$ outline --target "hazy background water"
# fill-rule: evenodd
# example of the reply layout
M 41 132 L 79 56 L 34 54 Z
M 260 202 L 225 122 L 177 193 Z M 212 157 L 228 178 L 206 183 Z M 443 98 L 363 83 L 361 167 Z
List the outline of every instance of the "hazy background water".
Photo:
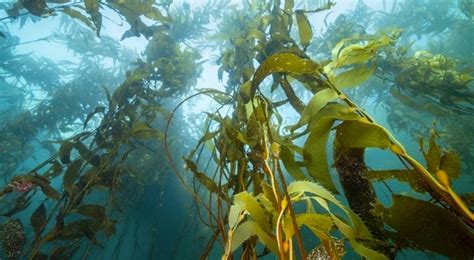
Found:
M 142 192 L 137 198 L 130 198 L 130 204 L 118 218 L 120 222 L 117 231 L 117 235 L 105 241 L 103 249 L 93 250 L 89 259 L 197 259 L 209 236 L 210 230 L 204 227 L 196 217 L 191 196 L 182 187 L 172 172 L 165 172 L 159 183 L 144 184 Z M 20 28 L 20 24 L 5 20 L 1 21 L 11 34 L 19 38 L 25 44 L 14 47 L 17 53 L 34 56 L 39 58 L 44 57 L 58 64 L 65 60 L 78 62 L 78 57 L 63 44 L 50 39 L 28 43 L 55 34 L 68 34 L 65 30 L 60 31 L 61 16 L 47 18 L 35 23 L 28 22 Z M 195 88 L 209 88 L 224 89 L 225 75 L 223 81 L 218 81 L 217 72 L 219 67 L 216 63 L 217 49 L 203 49 L 203 71 Z M 185 105 L 180 113 L 189 126 L 181 124 L 172 126 L 177 129 L 199 125 L 196 121 L 205 119 L 201 111 L 211 111 L 216 106 L 205 98 L 193 100 Z M 311 16 L 311 21 L 315 34 L 320 34 L 326 30 L 325 22 L 330 24 L 341 14 L 350 12 L 357 6 L 357 1 L 337 1 L 336 6 L 328 13 Z M 368 164 L 374 168 L 402 168 L 401 163 L 389 153 L 370 149 L 367 154 Z M 116 14 L 104 12 L 108 19 L 104 19 L 102 34 L 119 40 L 128 25 L 122 25 Z M 118 42 L 124 47 L 130 49 L 130 60 L 141 57 L 147 43 L 144 37 L 133 37 Z M 389 129 L 393 128 L 387 121 L 387 112 L 369 100 L 359 100 L 364 108 L 381 124 Z M 418 141 L 410 133 L 394 131 L 410 153 L 415 155 L 416 159 L 423 160 L 419 150 Z M 37 147 L 35 155 L 18 166 L 17 173 L 24 172 L 49 156 L 46 150 Z M 365 0 L 364 3 L 373 10 L 389 12 L 394 1 L 371 1 Z M 406 252 L 399 255 L 399 259 L 413 259 L 418 258 L 443 259 L 437 255 Z M 22 109 L 32 108 L 46 96 L 39 90 L 24 103 Z M 472 192 L 472 180 L 454 182 L 455 190 L 461 192 Z M 420 38 L 414 45 L 419 49 L 426 48 L 433 35 Z M 376 190 L 385 203 L 390 203 L 390 195 L 377 183 Z M 408 187 L 396 182 L 389 182 L 394 191 L 405 191 Z M 181 147 L 181 153 L 192 147 L 191 142 L 197 142 L 199 131 L 195 136 L 187 137 L 190 141 L 188 147 Z M 0 111 L 6 110 L 14 105 L 0 98 Z M 288 110 L 283 117 L 290 122 L 295 120 L 296 113 Z M 184 1 L 190 4 L 192 9 L 203 5 L 203 1 Z M 217 246 L 210 259 L 220 259 L 221 252 Z M 104 58 L 102 66 L 114 68 L 112 60 Z M 27 221 L 32 211 L 36 207 L 32 205 L 22 218 Z M 174 154 L 176 164 L 181 165 L 181 154 Z M 354 252 L 349 252 L 346 259 L 358 259 Z M 440 1 L 433 0 L 431 8 L 435 8 Z M 375 26 L 366 25 L 370 34 Z M 472 169 L 464 167 L 463 172 L 471 173 Z M 370 81 L 366 84 L 380 84 L 380 81 Z M 60 79 L 66 80 L 63 75 L 52 75 Z M 217 26 L 211 24 L 207 27 L 211 30 Z M 118 80 L 126 75 L 116 75 Z M 233 1 L 238 5 L 242 5 L 241 1 Z M 65 139 L 71 133 L 63 133 Z M 157 165 L 167 163 L 158 160 Z M 332 148 L 328 146 L 328 153 L 331 154 Z M 97 194 L 97 200 L 101 200 L 101 195 Z M 12 89 L 7 95 L 14 94 Z M 171 102 L 171 107 L 178 102 Z M 308 95 L 304 101 L 310 100 Z M 41 202 L 37 199 L 36 206 Z M 179 2 L 175 1 L 177 7 Z M 472 60 L 472 56 L 467 58 Z

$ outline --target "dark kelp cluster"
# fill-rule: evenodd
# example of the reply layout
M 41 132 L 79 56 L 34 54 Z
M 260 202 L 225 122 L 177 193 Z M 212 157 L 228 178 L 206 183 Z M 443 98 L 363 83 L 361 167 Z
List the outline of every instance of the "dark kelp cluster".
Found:
M 459 56 L 415 48 L 416 40 L 448 30 L 447 24 L 472 24 L 473 2 L 464 0 L 430 9 L 429 1 L 393 3 L 391 13 L 374 12 L 360 1 L 353 13 L 340 15 L 323 34 L 317 35 L 312 17 L 330 13 L 335 3 L 331 1 L 248 1 L 231 11 L 226 1 L 210 1 L 203 8 L 192 9 L 186 4 L 176 6 L 170 1 L 107 0 L 63 1 L 25 0 L 2 5 L 8 16 L 1 19 L 22 23 L 37 22 L 62 13 L 69 19 L 61 21 L 61 31 L 48 39 L 65 45 L 79 57 L 79 64 L 57 64 L 51 61 L 15 53 L 15 46 L 22 43 L 11 34 L 7 24 L 0 25 L 1 84 L 12 88 L 9 100 L 13 100 L 2 126 L 0 172 L 6 183 L 0 191 L 0 238 L 4 255 L 9 258 L 52 259 L 86 258 L 101 250 L 109 237 L 126 235 L 117 231 L 120 219 L 140 196 L 145 184 L 162 181 L 172 171 L 194 200 L 192 213 L 209 231 L 199 257 L 204 259 L 219 254 L 224 259 L 254 259 L 271 255 L 284 259 L 340 259 L 351 251 L 366 259 L 392 259 L 405 249 L 430 251 L 456 259 L 468 259 L 474 257 L 474 222 L 472 193 L 458 194 L 452 185 L 464 169 L 472 169 L 471 134 L 455 135 L 454 123 L 471 130 L 473 126 L 465 120 L 473 115 L 472 71 Z M 137 60 L 114 39 L 100 34 L 106 13 L 116 13 L 129 27 L 120 39 L 143 36 L 147 41 L 145 52 Z M 420 158 L 404 147 L 397 137 L 358 104 L 368 98 L 385 107 L 391 127 L 419 136 L 431 129 L 428 141 L 419 138 Z M 192 91 L 202 71 L 200 49 L 194 46 L 218 50 L 218 78 L 227 80 L 224 91 L 209 88 Z M 196 133 L 179 109 L 192 98 L 209 96 L 219 108 L 206 114 L 203 133 Z M 403 167 L 374 169 L 370 165 L 367 150 L 392 156 L 386 160 L 399 161 Z M 41 149 L 50 151 L 50 156 L 18 174 L 18 167 Z M 48 97 L 28 106 L 23 105 L 38 89 Z M 210 21 L 216 22 L 218 32 L 211 36 L 205 33 Z M 400 192 L 389 187 L 398 182 L 407 184 L 408 192 Z M 392 195 L 390 201 L 384 200 L 376 188 L 383 188 Z M 387 28 L 370 28 L 361 24 L 372 20 Z M 434 116 L 437 123 L 419 118 L 423 114 Z M 285 113 L 295 113 L 296 121 L 285 119 Z M 188 148 L 193 135 L 199 135 L 194 147 Z M 442 148 L 439 139 L 445 140 L 453 149 Z M 113 67 L 100 62 L 105 58 L 113 60 Z M 25 63 L 21 71 L 15 63 Z M 176 130 L 177 120 L 184 128 Z

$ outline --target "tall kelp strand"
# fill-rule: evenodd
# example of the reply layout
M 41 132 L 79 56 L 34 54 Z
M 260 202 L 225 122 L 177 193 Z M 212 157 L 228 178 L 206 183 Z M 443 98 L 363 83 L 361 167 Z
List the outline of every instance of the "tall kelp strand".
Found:
M 474 192 L 473 187 L 474 143 L 474 71 L 472 38 L 474 1 L 371 1 L 291 0 L 241 1 L 89 0 L 18 0 L 0 4 L 0 176 L 0 259 L 379 259 L 474 258 Z

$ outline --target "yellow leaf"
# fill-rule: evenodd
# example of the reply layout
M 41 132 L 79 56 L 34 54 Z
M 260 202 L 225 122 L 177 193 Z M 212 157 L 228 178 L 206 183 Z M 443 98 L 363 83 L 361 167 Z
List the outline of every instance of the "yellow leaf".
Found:
M 298 27 L 301 45 L 305 48 L 307 48 L 308 47 L 313 36 L 313 33 L 310 22 L 304 13 L 303 10 L 296 10 L 295 13 Z
M 390 146 L 390 140 L 388 135 L 384 129 L 375 124 L 369 122 L 365 122 L 358 120 L 353 121 L 346 121 L 339 125 L 336 132 L 336 138 L 340 145 L 344 147 L 353 148 L 358 148 L 375 147 L 385 149 Z
M 337 98 L 337 94 L 333 89 L 327 88 L 318 92 L 313 96 L 304 110 L 297 124 L 291 127 L 293 131 L 304 125 L 308 123 L 311 118 L 316 114 L 329 102 Z
M 341 73 L 339 75 L 335 76 L 333 80 L 335 85 L 339 88 L 343 88 L 356 86 L 361 84 L 367 80 L 372 76 L 375 71 L 376 67 L 374 63 L 373 65 L 369 67 L 365 66 L 358 67 Z
M 262 63 L 256 71 L 252 80 L 250 89 L 249 93 L 249 97 L 241 96 L 246 104 L 252 98 L 255 93 L 258 86 L 268 75 L 275 73 L 288 73 L 296 75 L 319 75 L 321 67 L 318 63 L 312 60 L 299 57 L 295 54 L 291 53 L 278 53 L 269 57 L 264 61 Z

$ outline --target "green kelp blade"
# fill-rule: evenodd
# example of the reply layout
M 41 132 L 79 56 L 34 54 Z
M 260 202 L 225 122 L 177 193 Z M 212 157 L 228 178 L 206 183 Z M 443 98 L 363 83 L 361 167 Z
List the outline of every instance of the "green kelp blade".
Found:
M 47 223 L 46 220 L 46 210 L 43 202 L 38 207 L 33 213 L 30 218 L 31 224 L 36 237 L 39 237 L 41 232 L 44 228 Z
M 68 244 L 67 246 L 56 248 L 53 249 L 51 254 L 51 258 L 48 259 L 71 259 L 79 249 L 81 244 L 79 242 L 75 241 L 73 242 Z
M 336 134 L 336 138 L 339 144 L 344 147 L 351 148 L 360 148 L 375 147 L 379 148 L 384 149 L 388 148 L 391 144 L 390 139 L 386 131 L 378 125 L 363 119 L 358 119 L 360 120 L 346 121 L 337 126 Z
M 266 232 L 271 233 L 270 219 L 268 214 L 265 211 L 260 205 L 256 198 L 247 192 L 245 191 L 240 193 L 239 193 L 234 196 L 234 204 L 238 207 L 248 212 L 259 226 Z
M 357 240 L 360 239 L 370 239 L 371 237 L 370 233 L 368 229 L 362 221 L 357 214 L 348 209 L 341 207 L 348 214 L 354 226 L 354 228 L 343 221 L 337 216 L 332 212 L 326 200 L 320 197 L 313 198 L 325 209 L 327 210 L 332 217 L 334 223 L 341 232 L 349 241 L 354 250 L 360 255 L 367 259 L 382 260 L 389 260 L 386 256 L 366 246 Z
M 392 197 L 393 203 L 391 207 L 383 210 L 383 217 L 385 222 L 397 231 L 401 236 L 414 242 L 419 246 L 424 249 L 436 252 L 450 257 L 453 259 L 472 259 L 474 256 L 474 234 L 453 214 L 447 210 L 429 202 L 402 195 L 395 195 Z
M 87 13 L 94 13 L 99 11 L 100 4 L 99 0 L 84 0 L 84 5 Z
M 296 10 L 295 13 L 296 18 L 298 27 L 300 40 L 301 44 L 305 49 L 308 47 L 313 36 L 313 32 L 309 21 L 303 10 Z
M 352 226 L 345 224 L 352 230 L 348 234 L 348 238 L 371 238 L 371 235 L 368 229 L 359 217 L 353 212 L 339 201 L 336 198 L 331 192 L 319 184 L 307 181 L 296 181 L 289 184 L 288 189 L 289 194 L 293 196 L 303 193 L 310 193 L 314 195 L 310 198 L 314 199 L 330 213 L 333 214 L 330 207 L 326 207 L 328 201 L 330 202 L 342 210 L 350 219 Z
M 23 1 L 19 1 L 23 6 L 23 7 L 27 9 L 30 14 L 41 17 L 47 10 L 47 7 L 46 0 L 21 0 Z
M 356 252 L 362 256 L 366 257 L 368 259 L 388 259 L 384 255 L 358 242 L 358 239 L 370 240 L 372 237 L 367 227 L 360 218 L 360 217 L 351 210 L 345 206 L 332 195 L 331 192 L 326 189 L 322 186 L 316 183 L 305 181 L 297 181 L 292 183 L 288 187 L 288 192 L 293 196 L 303 193 L 310 193 L 314 195 L 309 197 L 314 200 L 330 214 L 333 222 L 349 241 Z M 333 211 L 327 202 L 330 202 L 343 211 L 349 218 L 352 225 L 344 222 L 341 218 L 336 215 L 337 211 Z
M 231 252 L 235 251 L 240 245 L 248 239 L 253 236 L 258 236 L 260 242 L 261 242 L 266 246 L 277 256 L 279 252 L 277 242 L 267 233 L 254 221 L 246 221 L 238 226 L 235 230 L 233 234 L 231 245 Z
M 227 201 L 228 201 L 228 197 L 215 182 L 204 173 L 199 171 L 196 164 L 193 161 L 186 158 L 182 158 L 185 162 L 185 163 L 187 170 L 191 171 L 196 179 L 210 192 L 218 194 L 222 198 Z
M 65 190 L 71 193 L 74 187 L 74 184 L 78 178 L 80 174 L 80 170 L 82 165 L 82 160 L 79 159 L 74 161 L 74 162 L 70 164 L 65 173 L 63 179 L 63 185 Z
M 304 125 L 306 125 L 312 117 L 316 114 L 326 105 L 338 97 L 337 93 L 333 89 L 327 88 L 316 93 L 311 99 L 303 111 L 301 116 L 299 120 L 295 125 L 291 127 L 292 132 L 293 131 Z
M 327 160 L 326 149 L 329 133 L 333 125 L 336 120 L 354 120 L 358 118 L 358 115 L 354 113 L 352 109 L 340 104 L 330 104 L 325 107 L 311 119 L 309 128 L 310 132 L 303 147 L 303 157 L 308 173 L 314 180 L 322 185 L 327 189 L 334 193 L 338 193 L 333 183 L 329 172 L 329 168 Z
M 133 125 L 130 131 L 130 135 L 136 138 L 141 140 L 145 140 L 152 139 L 161 140 L 164 138 L 164 134 L 158 130 L 151 127 L 147 124 L 143 122 L 138 122 Z
M 251 89 L 250 87 L 249 97 L 243 97 L 246 103 L 253 97 L 259 84 L 269 75 L 275 73 L 288 73 L 296 75 L 301 75 L 305 74 L 310 75 L 319 75 L 319 71 L 321 68 L 319 64 L 313 60 L 302 58 L 292 53 L 277 53 L 267 58 L 258 68 L 255 73 L 251 83 Z
M 105 220 L 106 215 L 106 211 L 104 207 L 100 205 L 92 204 L 84 204 L 80 206 L 76 209 L 77 213 L 94 219 L 101 223 Z
M 446 150 L 440 160 L 440 164 L 439 168 L 445 171 L 449 177 L 451 179 L 455 179 L 459 178 L 460 174 L 461 166 L 461 161 L 459 155 L 453 151 L 449 150 L 447 152 Z
M 373 181 L 382 181 L 390 179 L 394 179 L 404 183 L 408 183 L 413 190 L 420 193 L 428 192 L 427 187 L 422 178 L 416 172 L 412 170 L 400 169 L 395 169 L 393 170 L 372 170 L 366 171 L 364 175 L 369 179 Z
M 144 14 L 144 16 L 150 19 L 156 21 L 165 22 L 169 22 L 172 20 L 168 17 L 163 15 L 160 10 L 156 7 L 153 7 L 153 6 L 147 10 Z
M 370 65 L 372 66 L 362 66 L 343 72 L 332 78 L 333 81 L 337 88 L 344 88 L 357 86 L 368 80 L 374 73 L 376 68 L 375 64 Z
M 81 12 L 71 8 L 66 7 L 62 9 L 62 12 L 74 19 L 76 19 L 80 21 L 92 30 L 95 31 L 96 29 L 92 21 L 84 15 Z
M 84 121 L 83 125 L 83 129 L 85 129 L 86 128 L 88 123 L 93 116 L 98 113 L 105 113 L 105 110 L 106 108 L 102 106 L 97 106 L 99 107 L 96 107 L 93 111 L 89 113 Z
M 331 216 L 326 214 L 310 213 L 304 213 L 296 215 L 296 219 L 299 226 L 304 225 L 308 227 L 314 235 L 318 237 L 322 240 L 331 240 L 331 236 L 330 233 L 331 229 L 334 225 L 333 221 Z M 293 234 L 285 234 L 289 236 Z
M 66 141 L 60 146 L 59 151 L 59 157 L 62 164 L 66 164 L 70 162 L 70 154 L 74 146 L 74 143 L 69 141 Z
M 294 158 L 294 154 L 290 149 L 288 146 L 284 145 L 281 146 L 280 158 L 284 165 L 286 169 L 295 180 L 305 180 L 306 178 L 305 174 L 303 172 L 300 168 L 300 167 L 296 162 Z
M 48 197 L 54 200 L 59 200 L 61 196 L 59 192 L 54 189 L 49 183 L 49 181 L 44 179 L 43 177 L 37 176 L 31 176 L 29 177 L 31 181 L 32 182 L 40 187 L 43 193 Z
M 423 149 L 423 147 L 419 147 L 422 149 L 424 157 L 428 167 L 429 172 L 434 174 L 437 170 L 440 164 L 441 158 L 441 152 L 440 148 L 436 142 L 436 135 L 435 131 L 433 131 L 430 136 L 429 141 L 429 145 L 428 150 L 426 153 Z M 420 141 L 420 145 L 422 143 L 421 139 Z

